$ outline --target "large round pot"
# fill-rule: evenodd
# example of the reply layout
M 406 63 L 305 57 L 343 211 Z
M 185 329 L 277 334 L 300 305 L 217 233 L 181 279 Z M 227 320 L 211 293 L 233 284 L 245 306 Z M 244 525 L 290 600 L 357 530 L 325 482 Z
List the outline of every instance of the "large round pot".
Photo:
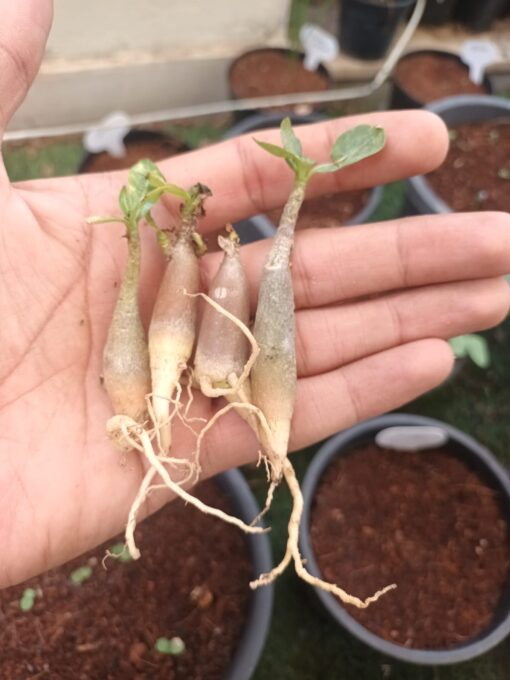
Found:
M 470 95 L 474 96 L 478 94 L 481 96 L 491 94 L 492 90 L 489 78 L 485 75 L 481 85 L 473 84 L 469 77 L 469 69 L 456 54 L 441 50 L 426 49 L 409 52 L 401 57 L 394 70 L 392 77 L 393 85 L 390 108 L 397 109 L 420 108 L 432 102 L 452 96 Z M 423 72 L 422 77 L 424 84 L 421 89 L 425 91 L 423 95 L 418 95 L 419 88 L 411 78 L 411 88 L 403 80 L 404 76 L 408 78 L 413 70 L 413 60 L 418 63 L 421 59 Z
M 486 121 L 498 118 L 510 116 L 510 100 L 491 96 L 484 97 L 474 96 L 460 96 L 443 99 L 428 105 L 426 109 L 439 115 L 444 121 L 449 126 Z M 452 212 L 451 207 L 433 190 L 425 175 L 418 175 L 407 180 L 406 185 L 407 214 L 418 213 L 424 214 L 447 213 Z
M 265 214 L 259 214 L 235 225 L 243 243 L 272 237 L 276 230 L 277 225 Z M 279 127 L 283 116 L 279 114 L 256 114 L 239 122 L 226 133 L 225 138 L 231 138 L 254 131 Z M 383 187 L 376 187 L 370 190 L 370 195 L 364 206 L 344 224 L 349 225 L 354 225 L 368 222 L 378 207 L 382 199 L 383 193 Z M 306 115 L 290 115 L 292 125 L 300 125 L 322 121 L 326 119 L 318 113 Z
M 245 99 L 268 96 L 327 90 L 331 84 L 331 78 L 325 66 L 320 64 L 316 71 L 309 71 L 303 67 L 304 54 L 284 48 L 265 47 L 252 50 L 239 55 L 231 64 L 228 71 L 228 83 L 232 99 Z M 263 109 L 268 112 L 286 111 L 290 113 L 300 114 L 306 114 L 319 107 L 308 104 L 298 105 L 287 107 L 280 107 Z M 236 119 L 240 120 L 257 112 L 257 108 L 236 113 Z
M 347 54 L 363 60 L 373 60 L 382 58 L 386 53 L 392 42 L 400 25 L 405 19 L 416 0 L 342 0 L 340 11 L 339 38 L 341 51 Z
M 311 511 L 315 493 L 321 479 L 336 458 L 349 455 L 354 449 L 373 443 L 376 435 L 387 427 L 404 426 L 430 426 L 441 429 L 449 437 L 445 446 L 452 455 L 463 460 L 499 493 L 504 513 L 510 521 L 510 479 L 507 472 L 487 449 L 466 434 L 443 422 L 421 416 L 396 413 L 373 419 L 359 424 L 333 437 L 321 447 L 308 469 L 302 487 L 305 505 L 300 534 L 301 551 L 310 573 L 321 576 L 310 538 Z M 440 665 L 458 663 L 479 656 L 494 647 L 510 633 L 510 581 L 490 623 L 478 636 L 447 649 L 415 649 L 392 643 L 375 634 L 362 625 L 330 594 L 318 589 L 314 590 L 320 603 L 338 624 L 367 645 L 384 654 L 409 663 L 429 665 Z M 416 611 L 416 618 L 420 620 L 420 612 Z M 426 452 L 420 455 L 427 456 Z
M 122 552 L 123 536 L 117 537 L 62 566 L 33 578 L 23 584 L 0 591 L 3 630 L 0 677 L 13 680 L 35 676 L 105 678 L 131 678 L 135 677 L 173 678 L 212 677 L 224 680 L 249 680 L 259 660 L 270 624 L 273 596 L 272 586 L 250 591 L 249 581 L 272 568 L 269 539 L 266 534 L 248 535 L 177 500 L 167 505 L 138 525 L 136 535 L 142 558 L 134 562 Z M 225 510 L 250 523 L 260 510 L 248 485 L 239 471 L 233 470 L 206 481 L 195 492 L 205 502 Z M 173 638 L 184 648 L 174 656 L 158 648 L 158 643 Z M 101 563 L 107 549 L 118 553 L 122 559 Z M 24 601 L 27 590 L 31 597 L 28 603 Z

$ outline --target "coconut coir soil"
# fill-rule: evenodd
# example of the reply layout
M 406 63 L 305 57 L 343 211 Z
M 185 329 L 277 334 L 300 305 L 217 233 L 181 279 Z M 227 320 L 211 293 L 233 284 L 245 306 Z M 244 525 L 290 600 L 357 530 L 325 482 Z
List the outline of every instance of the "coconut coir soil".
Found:
M 118 537 L 107 544 L 63 566 L 21 585 L 0 591 L 0 678 L 7 680 L 27 680 L 31 678 L 54 680 L 177 680 L 212 680 L 222 678 L 240 638 L 250 597 L 248 583 L 252 577 L 245 538 L 237 529 L 175 501 L 142 523 L 137 530 L 137 541 L 142 553 L 141 560 L 124 564 L 109 558 L 106 572 L 100 564 L 107 547 L 122 539 Z M 162 655 L 153 649 L 158 637 L 182 637 L 187 649 L 179 658 Z M 228 512 L 230 505 L 212 481 L 199 486 L 199 498 Z M 31 611 L 24 613 L 19 609 L 19 597 L 27 586 L 42 590 Z M 69 574 L 76 568 L 88 564 L 94 567 L 92 577 L 80 586 L 71 585 Z
M 439 449 L 420 453 L 386 451 L 371 446 L 336 459 L 320 481 L 311 519 L 311 536 L 313 548 L 323 576 L 353 594 L 363 598 L 394 581 L 398 587 L 364 610 L 348 607 L 349 614 L 375 634 L 393 643 L 419 649 L 445 649 L 467 641 L 488 627 L 509 577 L 510 563 L 510 542 L 508 525 L 497 493 L 460 460 Z
M 312 228 L 328 228 L 345 224 L 364 208 L 370 196 L 370 190 L 358 190 L 346 192 L 328 194 L 319 198 L 304 201 L 295 229 Z M 281 209 L 269 211 L 268 216 L 275 225 L 279 224 Z
M 510 118 L 500 122 L 494 121 L 465 124 L 450 129 L 451 142 L 447 158 L 440 168 L 427 176 L 428 181 L 443 200 L 456 211 L 496 210 L 510 212 Z
M 446 97 L 464 94 L 487 94 L 487 89 L 484 84 L 478 85 L 470 81 L 468 68 L 457 60 L 437 55 L 413 55 L 402 59 L 396 66 L 394 74 L 395 80 L 406 93 L 415 100 L 422 103 L 428 103 Z
M 322 73 L 306 70 L 298 56 L 294 57 L 272 50 L 259 50 L 242 56 L 234 64 L 230 73 L 230 85 L 235 98 L 245 98 L 302 92 L 320 91 L 328 89 L 329 82 Z

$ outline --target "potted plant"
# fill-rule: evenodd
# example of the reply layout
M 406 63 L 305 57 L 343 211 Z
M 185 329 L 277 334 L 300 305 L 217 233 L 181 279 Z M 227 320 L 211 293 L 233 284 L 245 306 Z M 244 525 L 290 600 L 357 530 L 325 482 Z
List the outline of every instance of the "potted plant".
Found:
M 95 153 L 87 152 L 83 158 L 77 172 L 84 173 L 101 172 L 125 169 L 132 166 L 139 160 L 147 158 L 157 161 L 187 151 L 188 147 L 183 141 L 165 134 L 159 131 L 143 129 L 133 129 L 128 132 L 123 141 L 126 153 L 120 156 L 114 156 L 106 151 L 102 151 Z
M 427 104 L 446 97 L 461 95 L 491 94 L 491 87 L 489 79 L 485 76 L 482 83 L 478 85 L 470 79 L 469 69 L 455 53 L 439 50 L 428 49 L 409 52 L 399 59 L 392 76 L 392 92 L 390 108 L 395 109 L 420 108 Z
M 229 88 L 233 99 L 240 99 L 305 92 L 320 92 L 326 90 L 330 87 L 331 78 L 326 68 L 321 63 L 316 71 L 308 70 L 304 67 L 304 54 L 298 51 L 281 48 L 264 47 L 246 52 L 237 57 L 230 66 L 228 73 Z M 316 107 L 308 105 L 299 105 L 291 107 L 280 107 L 271 111 L 277 110 L 298 113 L 308 113 Z M 242 112 L 238 115 L 238 119 L 254 113 L 254 110 Z
M 119 537 L 57 569 L 0 592 L 2 619 L 2 657 L 0 661 L 0 677 L 13 678 L 45 674 L 49 677 L 78 677 L 82 671 L 92 678 L 121 677 L 181 678 L 202 677 L 230 680 L 248 680 L 252 675 L 263 647 L 270 620 L 272 604 L 272 587 L 250 591 L 248 581 L 271 567 L 269 540 L 265 534 L 245 536 L 232 527 L 186 507 L 180 500 L 169 504 L 140 524 L 138 535 L 144 559 L 131 561 Z M 198 493 L 201 499 L 233 512 L 249 523 L 260 510 L 240 471 L 234 470 L 203 483 Z M 108 558 L 101 564 L 107 549 L 119 559 Z
M 448 98 L 431 104 L 425 107 L 441 116 L 450 129 L 451 144 L 447 158 L 441 167 L 429 175 L 412 177 L 406 182 L 407 211 L 426 214 L 476 210 L 509 210 L 510 144 L 508 119 L 510 115 L 510 102 L 504 98 L 463 96 Z
M 442 422 L 414 415 L 392 414 L 364 422 L 330 439 L 319 451 L 307 471 L 303 485 L 305 512 L 300 538 L 302 552 L 312 573 L 325 578 L 335 578 L 351 592 L 363 596 L 363 590 L 395 582 L 398 587 L 364 610 L 354 610 L 327 593 L 315 591 L 322 605 L 343 628 L 379 652 L 410 663 L 437 665 L 465 661 L 488 651 L 510 633 L 510 481 L 508 474 L 489 451 L 466 434 Z
M 321 197 L 320 201 L 308 200 L 304 202 L 296 227 L 300 229 L 309 227 L 324 228 L 331 226 L 361 224 L 369 221 L 382 200 L 383 187 L 336 193 Z M 266 214 L 257 215 L 235 226 L 243 242 L 256 240 L 273 236 L 276 230 L 281 210 L 278 208 Z M 256 114 L 239 122 L 228 131 L 226 138 L 229 138 L 255 131 L 279 126 L 282 118 L 280 114 Z M 291 116 L 292 123 L 298 125 L 324 120 L 318 113 L 305 116 Z
M 471 30 L 480 32 L 489 30 L 496 19 L 501 16 L 508 7 L 508 0 L 484 0 L 484 3 L 477 0 L 463 0 L 457 4 L 455 18 L 466 25 Z
M 373 60 L 382 58 L 387 51 L 399 27 L 415 4 L 415 0 L 342 0 L 340 13 L 339 36 L 341 50 L 347 54 L 360 59 Z

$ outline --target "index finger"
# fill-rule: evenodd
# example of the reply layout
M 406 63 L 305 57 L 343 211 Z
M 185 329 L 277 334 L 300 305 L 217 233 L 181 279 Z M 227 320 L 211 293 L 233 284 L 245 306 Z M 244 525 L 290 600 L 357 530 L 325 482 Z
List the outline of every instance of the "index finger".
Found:
M 290 192 L 293 180 L 292 172 L 282 159 L 272 157 L 254 143 L 253 138 L 279 144 L 279 130 L 265 130 L 258 133 L 245 135 L 162 162 L 160 167 L 170 180 L 182 186 L 189 186 L 199 181 L 210 187 L 214 195 L 207 204 L 208 215 L 201 223 L 201 231 L 216 230 L 226 222 L 234 222 L 282 205 Z M 448 138 L 445 124 L 433 113 L 418 111 L 380 112 L 348 117 L 296 127 L 296 132 L 302 142 L 304 154 L 321 162 L 330 160 L 330 152 L 336 138 L 345 131 L 359 124 L 369 124 L 382 126 L 386 133 L 386 145 L 380 153 L 346 169 L 332 174 L 315 176 L 307 189 L 307 196 L 311 197 L 330 192 L 370 187 L 430 171 L 439 165 L 444 158 L 448 147 Z M 177 203 L 168 198 L 164 204 L 172 213 L 177 207 Z

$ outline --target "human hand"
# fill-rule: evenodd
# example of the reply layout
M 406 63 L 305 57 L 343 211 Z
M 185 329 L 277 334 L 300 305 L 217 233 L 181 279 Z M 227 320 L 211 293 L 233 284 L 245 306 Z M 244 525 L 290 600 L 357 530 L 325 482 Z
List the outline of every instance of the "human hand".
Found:
M 127 176 L 123 172 L 9 184 L 3 165 L 0 169 L 0 203 L 2 246 L 0 253 L 0 296 L 2 308 L 0 378 L 0 585 L 7 586 L 60 563 L 104 541 L 122 529 L 145 468 L 135 452 L 124 461 L 105 436 L 105 424 L 112 411 L 100 381 L 101 355 L 127 252 L 121 225 L 86 225 L 89 214 L 118 214 L 117 195 Z M 297 233 L 293 269 L 296 299 L 299 388 L 290 447 L 298 449 L 366 418 L 391 410 L 439 384 L 451 370 L 452 355 L 445 338 L 495 325 L 508 313 L 510 293 L 502 276 L 510 270 L 510 221 L 507 215 L 486 213 L 419 217 L 373 225 Z M 282 162 L 265 154 L 248 138 L 240 138 L 161 163 L 168 180 L 185 187 L 201 180 L 214 191 L 201 230 L 213 233 L 225 224 L 282 205 L 293 180 Z M 443 123 L 429 113 L 418 112 L 372 113 L 299 129 L 306 154 L 324 160 L 333 139 L 345 129 L 362 122 L 382 125 L 387 132 L 387 145 L 380 154 L 337 174 L 313 179 L 308 195 L 376 185 L 434 169 L 443 159 L 448 143 Z M 37 71 L 51 17 L 50 0 L 0 0 L 3 20 L 0 30 L 0 131 L 4 128 Z M 205 477 L 256 458 L 257 444 L 248 426 L 232 412 L 219 421 L 203 441 L 202 466 Z M 144 230 L 141 302 L 146 323 L 164 264 L 148 228 Z M 253 289 L 253 304 L 267 244 L 259 243 L 243 248 L 243 257 Z M 175 421 L 173 455 L 186 456 L 194 448 L 189 433 Z M 219 406 L 197 396 L 194 407 L 197 414 L 208 418 Z M 204 283 L 213 275 L 220 256 L 214 253 L 203 258 Z M 178 204 L 167 202 L 158 216 L 161 223 L 172 223 Z M 164 493 L 151 495 L 149 512 L 168 500 Z M 259 138 L 277 142 L 277 130 L 259 134 Z

